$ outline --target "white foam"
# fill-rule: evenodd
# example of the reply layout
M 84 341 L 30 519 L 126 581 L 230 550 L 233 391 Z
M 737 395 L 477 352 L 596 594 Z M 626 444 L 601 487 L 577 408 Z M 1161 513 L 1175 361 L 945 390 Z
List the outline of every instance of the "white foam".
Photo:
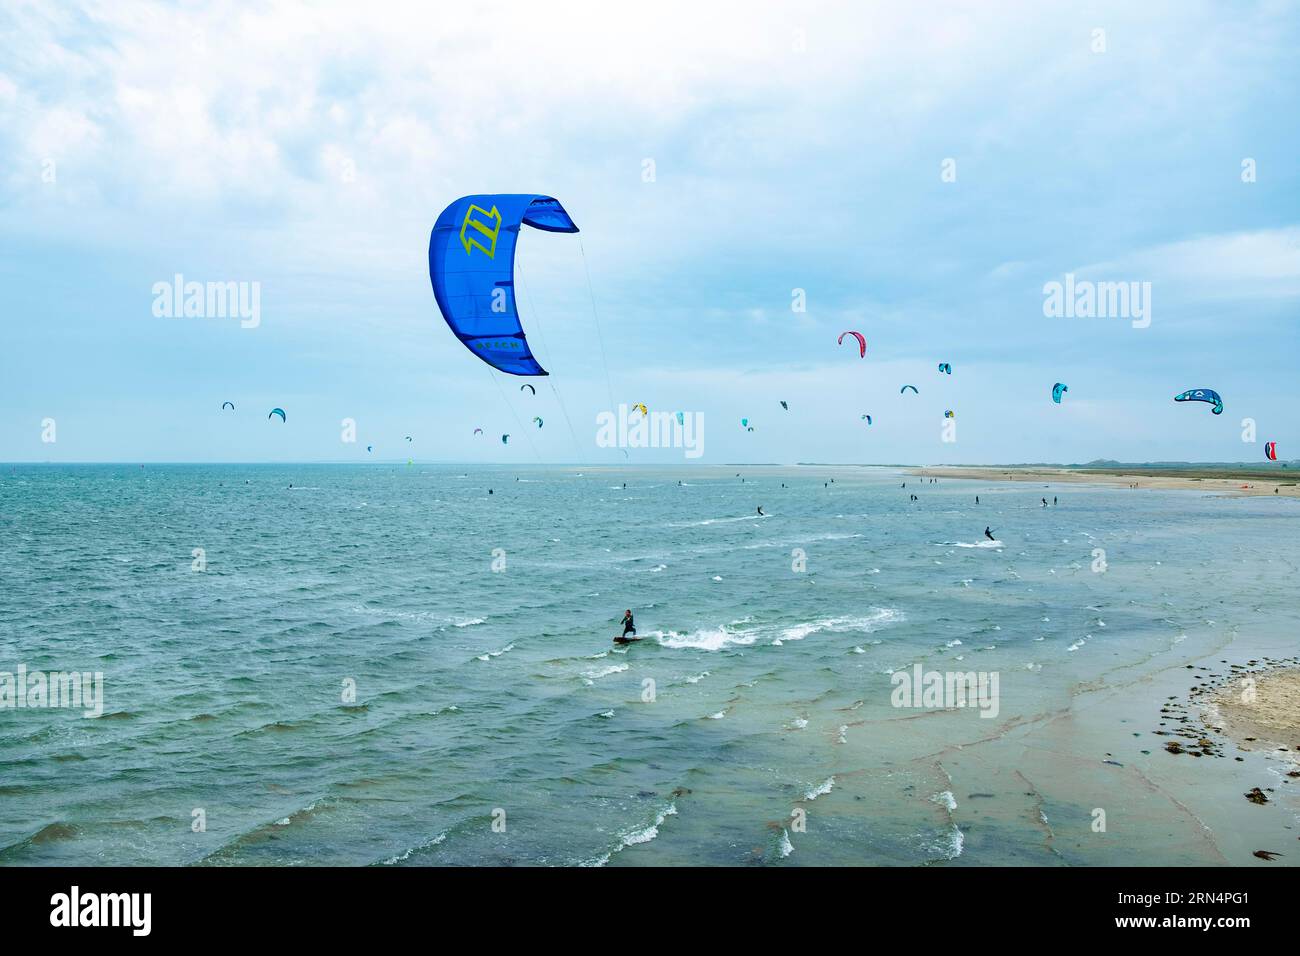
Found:
M 813 801 L 818 797 L 830 793 L 835 783 L 835 779 L 833 776 L 828 778 L 821 784 L 805 793 L 804 800 Z
M 408 849 L 403 853 L 389 858 L 383 861 L 383 865 L 394 865 L 407 859 L 418 850 L 427 848 L 439 845 L 445 841 L 447 833 L 443 832 L 431 839 Z
M 683 523 L 670 523 L 669 527 L 685 528 L 688 527 L 701 527 L 721 523 L 728 523 L 740 521 L 750 521 L 769 516 L 756 514 L 736 517 L 725 517 L 713 518 L 695 522 Z
M 690 648 L 713 651 L 721 649 L 729 645 L 738 645 L 743 646 L 753 644 L 759 635 L 752 629 L 743 629 L 733 630 L 734 624 L 715 628 L 705 628 L 686 634 L 673 631 L 665 632 L 651 632 L 648 636 L 654 637 L 661 646 L 676 649 Z
M 613 664 L 603 668 L 597 668 L 585 672 L 583 676 L 586 683 L 590 685 L 596 680 L 612 674 L 623 672 L 628 670 L 630 665 L 624 663 L 622 664 Z
M 614 849 L 597 859 L 582 865 L 599 867 L 606 865 L 613 855 L 620 852 L 628 847 L 647 843 L 655 839 L 659 834 L 659 830 L 668 816 L 677 814 L 676 804 L 671 804 L 657 815 L 653 823 L 643 828 L 625 831 L 619 835 L 619 844 Z

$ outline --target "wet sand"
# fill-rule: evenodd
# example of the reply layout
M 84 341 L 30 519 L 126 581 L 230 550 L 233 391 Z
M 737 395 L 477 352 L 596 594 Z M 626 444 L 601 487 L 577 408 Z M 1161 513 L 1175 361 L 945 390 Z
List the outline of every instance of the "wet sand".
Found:
M 1038 467 L 982 467 L 936 466 L 909 469 L 909 474 L 926 477 L 972 479 L 990 481 L 1019 481 L 1052 484 L 1089 484 L 1142 489 L 1181 490 L 1199 490 L 1223 495 L 1244 496 L 1262 495 L 1300 498 L 1300 474 L 1276 476 L 1254 472 L 1224 472 L 1202 471 L 1172 472 L 1165 470 L 1092 470 Z
M 1300 670 L 1287 669 L 1257 674 L 1243 674 L 1213 694 L 1206 706 L 1206 720 L 1229 736 L 1244 750 L 1282 748 L 1300 752 Z

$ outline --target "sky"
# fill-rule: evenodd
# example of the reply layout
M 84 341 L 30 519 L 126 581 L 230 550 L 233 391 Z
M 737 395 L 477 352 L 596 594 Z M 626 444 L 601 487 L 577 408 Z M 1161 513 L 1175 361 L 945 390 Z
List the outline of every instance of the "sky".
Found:
M 1300 458 L 1294 395 L 1300 351 L 1300 10 L 1297 2 L 569 4 L 33 3 L 14 0 L 0 9 L 0 462 L 367 461 L 683 463 L 683 450 L 597 448 L 596 416 L 622 403 L 703 416 L 703 462 L 977 463 L 1123 461 L 1263 461 L 1264 441 L 1278 441 L 1279 458 Z M 437 214 L 460 195 L 531 191 L 559 198 L 582 231 L 574 236 L 524 230 L 517 262 L 523 327 L 548 376 L 533 397 L 468 353 L 443 322 L 430 289 L 426 248 Z M 185 281 L 257 283 L 260 319 L 156 316 L 155 284 Z M 1076 281 L 1135 283 L 1150 290 L 1148 319 L 1045 315 L 1045 285 Z M 1223 395 L 1224 414 L 1172 396 L 1205 386 Z M 836 340 L 846 329 L 864 334 L 868 355 Z M 1054 382 L 1070 386 L 1060 406 L 1049 398 Z

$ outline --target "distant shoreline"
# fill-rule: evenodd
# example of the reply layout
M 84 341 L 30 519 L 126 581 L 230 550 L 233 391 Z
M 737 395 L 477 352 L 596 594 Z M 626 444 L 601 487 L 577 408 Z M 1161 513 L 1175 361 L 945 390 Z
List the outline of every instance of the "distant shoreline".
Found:
M 938 466 L 907 469 L 909 474 L 923 477 L 1072 484 L 1098 484 L 1139 489 L 1198 490 L 1233 496 L 1261 496 L 1300 498 L 1300 471 L 1295 476 L 1244 469 L 1173 470 L 1166 468 L 1083 469 L 1040 467 L 955 467 Z

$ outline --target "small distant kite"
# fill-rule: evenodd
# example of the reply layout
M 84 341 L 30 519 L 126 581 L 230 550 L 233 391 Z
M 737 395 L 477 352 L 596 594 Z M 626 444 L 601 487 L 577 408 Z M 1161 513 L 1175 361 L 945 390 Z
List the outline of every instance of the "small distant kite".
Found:
M 631 406 L 631 409 L 639 411 L 644 416 L 648 415 L 648 410 L 645 404 L 641 403 L 636 403 Z
M 779 403 L 783 409 L 788 411 L 788 406 L 787 401 L 781 399 Z
M 267 417 L 269 419 L 277 415 L 280 417 L 282 422 L 286 422 L 287 420 L 285 412 L 282 408 L 276 407 L 271 410 Z
M 369 453 L 373 452 L 373 446 L 368 444 L 367 448 L 367 452 Z
M 476 435 L 483 434 L 483 430 L 480 426 L 480 428 L 475 428 L 473 432 Z
M 749 423 L 749 422 L 748 418 L 743 418 L 742 417 L 741 422 L 742 427 L 747 427 Z
M 526 389 L 530 391 L 535 397 L 536 393 L 536 390 L 534 386 L 528 383 L 524 383 L 526 384 L 521 385 L 520 390 L 521 392 Z
M 543 419 L 540 417 L 535 417 L 531 420 L 536 423 L 536 424 L 539 429 L 543 427 Z
M 1174 397 L 1175 402 L 1198 401 L 1213 404 L 1212 414 L 1218 415 L 1222 413 L 1224 406 L 1221 398 L 1216 391 L 1209 389 L 1190 389 Z
M 943 362 L 945 363 L 939 363 L 938 368 L 938 372 L 945 373 L 951 375 L 952 373 L 952 368 L 950 363 Z
M 684 425 L 684 413 L 679 410 L 676 414 L 676 418 L 679 425 Z
M 508 444 L 508 440 L 510 436 L 508 433 L 501 436 L 501 440 L 503 444 Z
M 1267 460 L 1277 461 L 1276 442 L 1274 441 L 1270 441 L 1265 443 L 1265 452 Z
M 844 338 L 850 335 L 856 338 L 859 344 L 860 358 L 865 357 L 867 345 L 864 337 L 860 332 L 850 330 L 841 333 L 837 341 L 837 345 L 842 345 Z
M 945 410 L 944 417 L 948 419 L 955 419 L 955 413 L 951 410 Z
M 903 394 L 907 389 L 911 389 L 914 394 L 919 394 L 918 389 L 913 385 L 905 385 L 900 388 L 900 394 Z
M 1068 392 L 1068 386 L 1058 382 L 1052 387 L 1052 399 L 1054 403 L 1060 404 L 1061 402 L 1063 393 Z
M 755 429 L 751 426 L 747 428 L 748 433 L 749 432 L 754 432 Z
M 410 442 L 412 442 L 412 437 L 408 435 L 409 436 L 405 436 L 405 441 Z
M 222 403 L 222 411 L 228 406 L 232 411 L 235 410 L 235 405 L 231 402 L 227 401 Z
M 860 420 L 865 420 L 869 426 L 872 424 L 872 416 L 868 414 L 862 414 Z

